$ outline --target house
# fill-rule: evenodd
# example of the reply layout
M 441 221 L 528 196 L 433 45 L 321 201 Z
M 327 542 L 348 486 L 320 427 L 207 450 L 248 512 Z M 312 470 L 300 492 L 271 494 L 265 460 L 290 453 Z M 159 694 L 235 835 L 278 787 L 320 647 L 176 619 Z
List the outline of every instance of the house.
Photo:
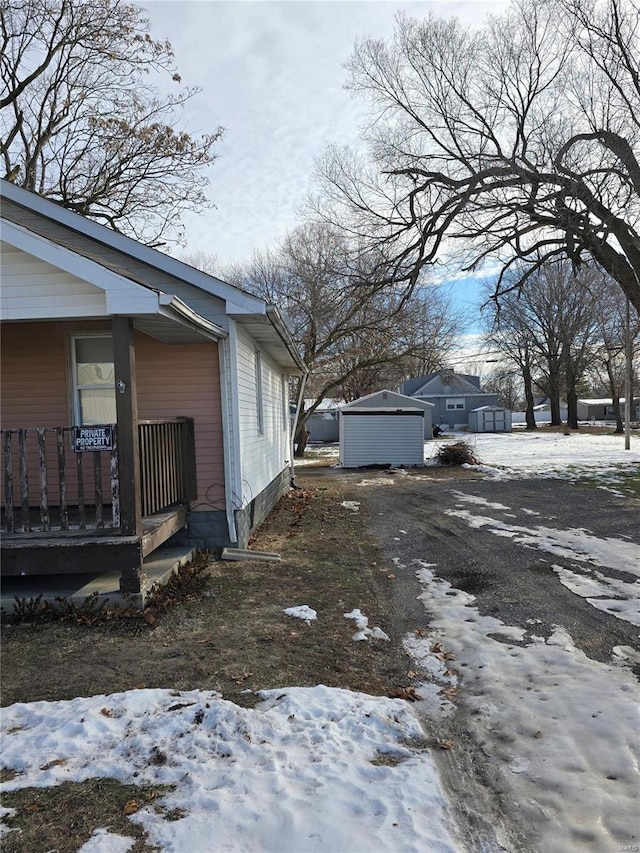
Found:
M 339 438 L 339 402 L 333 399 L 324 399 L 308 418 L 305 423 L 306 428 L 309 433 L 309 442 L 337 442 Z M 309 400 L 305 402 L 305 409 L 309 409 L 315 400 Z
M 601 398 L 597 399 L 579 399 L 577 404 L 578 420 L 615 420 L 615 414 L 612 398 Z M 640 398 L 635 397 L 631 409 L 631 420 L 640 419 Z M 625 398 L 620 398 L 619 403 L 621 415 L 624 418 L 626 402 Z
M 433 423 L 455 429 L 467 427 L 469 412 L 483 406 L 498 406 L 496 394 L 481 391 L 479 377 L 471 375 L 458 374 L 451 368 L 406 381 L 402 387 L 402 393 L 415 399 L 433 403 Z
M 230 543 L 244 548 L 251 532 L 290 484 L 292 451 L 288 403 L 289 376 L 307 372 L 277 307 L 16 186 L 1 181 L 2 366 L 2 571 L 3 575 L 99 572 L 107 568 L 121 572 L 120 591 L 138 593 L 145 559 L 171 538 L 202 548 L 218 549 Z
M 431 412 L 433 405 L 387 390 L 381 390 L 340 407 L 340 461 L 343 467 L 364 467 L 373 465 L 406 466 L 420 466 L 424 464 L 424 436 L 432 437 Z

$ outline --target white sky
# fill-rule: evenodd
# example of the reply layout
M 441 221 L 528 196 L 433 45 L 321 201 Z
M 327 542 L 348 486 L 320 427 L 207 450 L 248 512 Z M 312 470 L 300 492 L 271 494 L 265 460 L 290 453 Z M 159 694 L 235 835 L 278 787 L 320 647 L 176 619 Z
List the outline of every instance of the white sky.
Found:
M 395 14 L 400 10 L 421 18 L 431 9 L 442 15 L 456 15 L 467 23 L 480 23 L 488 12 L 498 12 L 508 4 L 503 0 L 467 2 L 352 2 L 271 2 L 168 0 L 145 2 L 153 36 L 171 40 L 184 85 L 201 87 L 202 93 L 192 102 L 185 116 L 185 126 L 194 133 L 212 131 L 221 124 L 226 130 L 224 140 L 216 146 L 219 158 L 210 170 L 210 196 L 217 206 L 198 217 L 186 217 L 188 250 L 215 254 L 221 263 L 249 258 L 254 248 L 270 246 L 297 222 L 297 212 L 311 186 L 314 163 L 329 143 L 358 144 L 358 129 L 364 117 L 364 103 L 355 101 L 343 87 L 347 75 L 343 65 L 349 59 L 357 37 L 389 37 L 393 31 Z

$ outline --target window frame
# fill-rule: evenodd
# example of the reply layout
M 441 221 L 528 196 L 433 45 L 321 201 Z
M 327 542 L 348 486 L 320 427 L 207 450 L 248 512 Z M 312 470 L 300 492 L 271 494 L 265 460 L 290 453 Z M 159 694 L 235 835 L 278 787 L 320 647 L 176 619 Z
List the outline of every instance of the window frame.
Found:
M 114 403 L 116 390 L 115 375 L 113 386 L 103 385 L 96 386 L 82 385 L 78 384 L 78 367 L 76 341 L 83 339 L 94 339 L 98 338 L 110 340 L 113 354 L 113 334 L 109 332 L 98 331 L 82 333 L 84 332 L 73 333 L 69 336 L 71 395 L 71 412 L 74 426 L 84 426 L 81 416 L 80 392 L 83 390 L 105 390 L 112 387 L 114 394 Z
M 256 390 L 256 403 L 257 425 L 257 430 L 259 435 L 264 435 L 264 402 L 263 389 L 262 366 L 262 357 L 260 351 L 254 350 L 254 374 Z
M 446 411 L 464 411 L 465 409 L 466 402 L 464 398 L 448 398 L 446 401 Z

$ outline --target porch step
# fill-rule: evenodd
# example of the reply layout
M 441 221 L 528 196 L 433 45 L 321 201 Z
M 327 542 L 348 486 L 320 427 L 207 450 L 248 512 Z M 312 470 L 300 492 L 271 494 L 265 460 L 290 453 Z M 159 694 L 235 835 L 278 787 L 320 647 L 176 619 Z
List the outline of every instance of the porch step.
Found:
M 153 586 L 166 584 L 179 567 L 193 558 L 195 549 L 187 546 L 169 546 L 159 548 L 144 559 L 142 589 L 140 593 L 124 597 L 119 590 L 120 572 L 107 572 L 99 574 L 88 574 L 21 576 L 3 577 L 0 593 L 0 603 L 3 613 L 11 615 L 16 605 L 16 597 L 23 600 L 35 599 L 39 596 L 45 601 L 55 602 L 56 598 L 65 598 L 80 606 L 89 596 L 96 594 L 96 605 L 108 600 L 109 606 L 132 606 L 142 609 L 146 604 Z

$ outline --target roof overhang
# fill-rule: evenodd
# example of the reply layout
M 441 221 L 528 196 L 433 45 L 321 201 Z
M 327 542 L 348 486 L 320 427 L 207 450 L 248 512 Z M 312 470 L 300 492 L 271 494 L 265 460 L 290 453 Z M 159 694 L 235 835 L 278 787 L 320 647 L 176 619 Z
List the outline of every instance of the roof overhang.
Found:
M 133 318 L 135 327 L 143 332 L 168 343 L 200 343 L 204 341 L 216 341 L 227 336 L 226 331 L 197 313 L 176 296 L 159 291 L 131 280 L 72 250 L 12 222 L 4 221 L 2 225 L 2 239 L 9 245 L 33 256 L 55 268 L 85 282 L 105 294 L 99 311 L 93 306 L 86 315 L 76 310 L 71 312 L 61 304 L 52 304 L 48 313 L 40 311 L 35 318 L 29 306 L 11 305 L 8 297 L 0 300 L 0 320 L 9 321 L 107 319 L 113 316 L 128 316 Z
M 291 375 L 305 375 L 309 371 L 300 356 L 290 331 L 279 310 L 274 305 L 267 305 L 265 313 L 253 314 L 230 314 L 235 321 L 247 330 L 251 337 L 263 346 L 266 351 L 272 355 L 279 365 L 287 369 Z M 283 353 L 283 345 L 286 354 Z

